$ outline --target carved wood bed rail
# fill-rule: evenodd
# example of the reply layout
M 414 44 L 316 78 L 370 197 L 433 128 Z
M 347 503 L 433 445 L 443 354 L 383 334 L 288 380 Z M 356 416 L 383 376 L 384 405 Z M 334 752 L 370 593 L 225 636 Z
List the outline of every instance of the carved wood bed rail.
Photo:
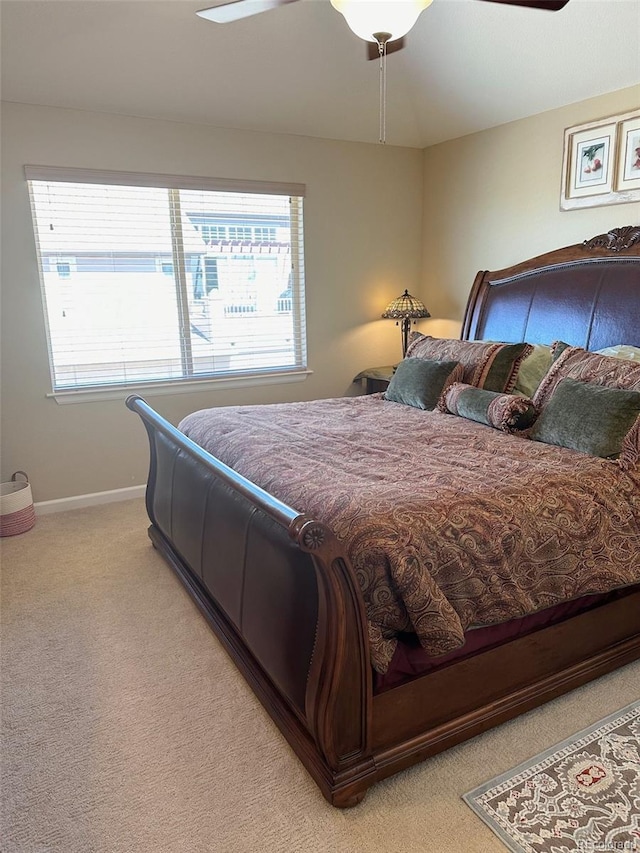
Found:
M 365 609 L 355 574 L 343 548 L 329 529 L 278 500 L 209 454 L 155 412 L 139 395 L 128 397 L 127 406 L 142 418 L 150 441 L 150 467 L 146 499 L 152 542 L 175 570 L 228 652 L 329 802 L 340 807 L 355 805 L 373 783 L 630 661 L 640 658 L 640 591 L 414 679 L 382 693 L 373 694 Z M 633 230 L 638 239 L 616 252 L 613 264 L 610 248 L 573 246 L 498 273 L 479 273 L 469 301 L 464 329 L 465 337 L 487 336 L 505 328 L 524 329 L 536 340 L 541 340 L 562 321 L 574 344 L 640 343 L 640 229 Z M 557 310 L 551 308 L 558 293 L 562 296 Z M 567 310 L 576 322 L 567 324 Z M 494 339 L 517 340 L 502 334 Z

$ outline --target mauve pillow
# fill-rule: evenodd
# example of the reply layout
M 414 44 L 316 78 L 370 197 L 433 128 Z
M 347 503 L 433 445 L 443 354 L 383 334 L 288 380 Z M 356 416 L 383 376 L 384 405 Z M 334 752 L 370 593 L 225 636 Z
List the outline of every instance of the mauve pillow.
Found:
M 621 359 L 590 352 L 578 347 L 567 346 L 561 353 L 550 368 L 535 394 L 533 401 L 538 409 L 542 410 L 551 397 L 558 383 L 566 378 L 599 385 L 627 390 L 640 391 L 640 362 Z
M 567 378 L 611 388 L 634 391 L 640 391 L 640 362 L 616 358 L 587 351 L 582 348 L 568 346 L 561 353 L 547 373 L 534 396 L 533 401 L 539 411 L 543 411 L 547 403 L 551 398 L 558 383 Z M 618 464 L 625 470 L 640 470 L 640 417 L 624 438 Z
M 508 344 L 493 342 L 485 342 L 435 338 L 414 332 L 405 356 L 438 360 L 452 360 L 462 363 L 464 370 L 462 382 L 492 391 L 509 392 L 513 389 L 521 362 L 531 352 L 532 346 L 527 343 Z

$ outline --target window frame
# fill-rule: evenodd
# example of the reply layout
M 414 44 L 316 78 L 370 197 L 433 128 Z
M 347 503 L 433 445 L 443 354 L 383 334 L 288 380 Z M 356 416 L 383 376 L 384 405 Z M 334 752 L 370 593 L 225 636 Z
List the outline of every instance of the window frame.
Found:
M 304 184 L 169 175 L 165 174 L 110 171 L 43 166 L 24 166 L 27 182 L 35 181 L 159 188 L 169 190 L 171 224 L 176 291 L 178 298 L 177 320 L 181 328 L 182 376 L 148 381 L 114 382 L 65 388 L 56 386 L 54 363 L 45 285 L 34 208 L 32 216 L 45 325 L 52 390 L 46 395 L 61 403 L 124 398 L 130 394 L 142 391 L 150 395 L 184 393 L 223 387 L 227 388 L 302 381 L 313 372 L 308 369 L 306 357 L 306 329 L 304 287 L 303 202 L 306 193 Z M 190 362 L 190 334 L 188 330 L 187 286 L 184 259 L 181 255 L 179 190 L 214 191 L 243 194 L 261 194 L 287 196 L 296 207 L 290 218 L 291 238 L 291 268 L 297 283 L 294 289 L 293 319 L 295 358 L 296 366 L 261 368 L 195 375 L 184 366 Z M 247 226 L 253 237 L 254 227 Z

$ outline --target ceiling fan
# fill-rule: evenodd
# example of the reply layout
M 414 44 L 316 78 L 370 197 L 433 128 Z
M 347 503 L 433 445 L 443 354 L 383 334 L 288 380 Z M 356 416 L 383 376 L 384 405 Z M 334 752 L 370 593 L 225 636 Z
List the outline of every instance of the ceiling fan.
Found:
M 367 42 L 367 60 L 379 59 L 383 45 L 385 55 L 404 48 L 404 37 L 414 24 L 422 11 L 431 4 L 432 0 L 375 0 L 331 0 L 331 4 L 342 13 L 351 29 L 361 38 Z M 299 0 L 229 0 L 196 12 L 199 16 L 218 23 L 229 23 L 298 1 Z M 556 11 L 563 8 L 570 0 L 484 0 L 488 2 Z
M 367 43 L 367 59 L 379 59 L 379 143 L 386 144 L 386 56 L 404 47 L 404 37 L 414 25 L 422 11 L 431 4 L 434 0 L 331 0 L 331 5 L 344 16 L 347 23 L 353 32 Z M 294 0 L 226 0 L 196 13 L 200 16 L 218 23 L 228 23 L 298 1 Z M 489 2 L 557 11 L 563 8 L 570 0 L 486 0 Z

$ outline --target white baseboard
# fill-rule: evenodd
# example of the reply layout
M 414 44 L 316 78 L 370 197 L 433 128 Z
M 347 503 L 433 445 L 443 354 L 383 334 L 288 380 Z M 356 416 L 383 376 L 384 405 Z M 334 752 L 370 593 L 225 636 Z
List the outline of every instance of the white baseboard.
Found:
M 146 484 L 124 488 L 45 501 L 34 503 L 36 515 L 42 515 L 108 503 L 144 497 Z

